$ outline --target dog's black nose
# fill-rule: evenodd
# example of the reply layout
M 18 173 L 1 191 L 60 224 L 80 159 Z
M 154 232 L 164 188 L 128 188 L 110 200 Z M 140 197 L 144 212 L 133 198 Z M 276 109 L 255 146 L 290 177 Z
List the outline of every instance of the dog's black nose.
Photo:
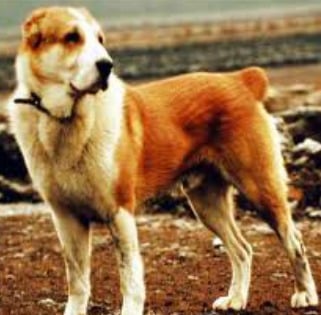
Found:
M 110 74 L 113 67 L 113 66 L 112 62 L 106 59 L 103 59 L 96 62 L 96 66 L 98 70 L 99 74 L 102 80 L 107 79 Z

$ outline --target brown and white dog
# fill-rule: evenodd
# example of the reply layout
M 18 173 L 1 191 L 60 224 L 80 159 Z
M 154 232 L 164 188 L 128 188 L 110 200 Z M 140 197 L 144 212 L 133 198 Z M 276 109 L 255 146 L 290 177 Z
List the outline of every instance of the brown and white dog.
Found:
M 287 199 L 286 176 L 275 129 L 261 102 L 268 84 L 265 72 L 257 67 L 231 73 L 193 73 L 134 87 L 125 84 L 112 73 L 112 60 L 105 49 L 103 32 L 93 17 L 84 9 L 53 7 L 35 10 L 23 25 L 23 37 L 16 61 L 18 85 L 10 104 L 12 126 L 34 183 L 45 200 L 51 205 L 53 220 L 65 254 L 69 294 L 65 315 L 85 315 L 90 292 L 90 255 L 91 251 L 90 224 L 94 221 L 106 222 L 112 232 L 117 249 L 123 298 L 121 315 L 139 315 L 143 313 L 145 295 L 142 260 L 140 254 L 134 215 L 137 205 L 172 184 L 181 177 L 196 170 L 204 173 L 204 179 L 200 185 L 189 191 L 188 198 L 199 219 L 224 242 L 231 260 L 233 276 L 227 296 L 218 298 L 213 305 L 214 309 L 244 309 L 247 305 L 251 270 L 252 250 L 236 225 L 233 214 L 231 185 L 237 186 L 260 210 L 261 214 L 276 232 L 288 254 L 295 274 L 295 291 L 291 301 L 292 307 L 304 307 L 318 304 L 318 296 L 300 235 L 293 223 Z

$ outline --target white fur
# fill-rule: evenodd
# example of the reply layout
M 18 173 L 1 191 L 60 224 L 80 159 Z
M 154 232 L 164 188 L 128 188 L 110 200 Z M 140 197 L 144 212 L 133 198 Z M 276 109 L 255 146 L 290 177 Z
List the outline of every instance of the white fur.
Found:
M 80 90 L 85 90 L 89 88 L 99 79 L 99 74 L 95 63 L 101 60 L 112 60 L 104 46 L 99 42 L 98 37 L 99 28 L 97 24 L 89 23 L 82 14 L 80 10 L 73 9 L 69 9 L 71 13 L 75 16 L 75 20 L 71 22 L 81 30 L 84 36 L 84 43 L 80 52 L 73 52 L 67 55 L 61 45 L 54 45 L 40 54 L 38 54 L 36 59 L 31 57 L 27 54 L 20 54 L 16 60 L 16 72 L 19 85 L 26 85 L 29 91 L 34 92 L 40 96 L 43 102 L 43 106 L 47 108 L 52 114 L 58 117 L 67 117 L 71 114 L 74 103 L 71 93 L 72 92 L 71 85 Z M 42 70 L 42 76 L 46 78 L 46 83 L 43 84 L 37 80 L 31 72 L 31 64 Z
M 143 264 L 139 249 L 137 230 L 134 216 L 124 209 L 120 209 L 118 213 L 115 215 L 113 223 L 111 225 L 111 230 L 116 242 L 117 246 L 120 276 L 120 284 L 123 297 L 123 304 L 121 312 L 121 315 L 142 315 L 144 307 L 145 293 L 143 269 Z
M 118 170 L 115 158 L 115 153 L 122 131 L 125 86 L 114 74 L 110 74 L 108 90 L 94 95 L 84 95 L 76 104 L 69 95 L 69 87 L 71 80 L 75 78 L 74 84 L 79 88 L 92 84 L 96 80 L 97 70 L 95 64 L 98 60 L 110 57 L 97 38 L 97 27 L 89 25 L 76 9 L 78 18 L 75 22 L 84 30 L 86 40 L 79 56 L 63 56 L 59 47 L 50 49 L 38 58 L 37 66 L 53 79 L 45 85 L 39 82 L 31 70 L 31 61 L 28 53 L 21 54 L 17 57 L 16 66 L 18 85 L 9 103 L 11 125 L 21 149 L 31 176 L 35 185 L 45 199 L 52 205 L 54 223 L 65 254 L 69 294 L 64 315 L 85 315 L 90 294 L 90 229 L 74 219 L 74 215 L 91 215 L 92 208 L 100 218 L 110 218 L 117 210 L 114 205 L 114 183 Z M 137 235 L 133 219 L 122 210 L 115 218 L 115 228 L 121 240 L 122 249 L 128 258 L 121 269 L 124 294 L 123 315 L 142 314 L 144 297 L 143 272 L 141 259 L 139 255 Z M 29 105 L 15 104 L 13 99 L 30 97 L 31 92 L 36 92 L 42 98 L 42 105 L 57 117 L 69 117 L 73 111 L 74 116 L 70 122 L 62 124 Z M 139 291 L 130 284 L 131 279 Z M 75 63 L 77 67 L 69 67 Z
M 85 35 L 85 43 L 82 49 L 81 53 L 77 58 L 76 64 L 79 69 L 76 76 L 72 80 L 73 85 L 80 89 L 85 89 L 97 80 L 96 62 L 105 59 L 109 60 L 111 62 L 112 60 L 104 46 L 98 42 L 98 29 L 97 25 L 87 22 L 84 17 L 80 11 L 72 8 L 68 9 L 75 17 L 77 21 L 77 24 L 81 29 Z
M 90 227 L 82 225 L 69 214 L 68 213 L 68 209 L 58 209 L 56 208 L 53 214 L 53 219 L 59 239 L 62 245 L 64 252 L 69 292 L 68 301 L 65 310 L 64 315 L 79 315 L 86 314 L 88 301 L 90 296 L 90 268 L 91 246 L 91 238 Z
M 45 199 L 52 205 L 54 222 L 65 253 L 69 293 L 68 301 L 64 315 L 74 315 L 85 314 L 90 293 L 89 270 L 90 246 L 89 231 L 74 219 L 74 215 L 89 213 L 93 208 L 101 218 L 108 218 L 118 211 L 114 206 L 114 194 L 113 183 L 117 176 L 117 164 L 115 160 L 115 151 L 121 136 L 125 90 L 125 85 L 112 73 L 110 77 L 109 87 L 107 91 L 85 96 L 75 105 L 74 111 L 75 115 L 72 121 L 66 124 L 62 124 L 51 118 L 29 105 L 16 104 L 12 101 L 16 98 L 29 97 L 31 91 L 29 82 L 33 80 L 32 73 L 28 68 L 28 63 L 24 58 L 18 57 L 17 67 L 24 71 L 18 71 L 18 76 L 21 80 L 9 104 L 11 124 L 17 140 L 21 148 L 28 168 L 35 185 Z M 130 273 L 123 271 L 124 279 L 133 280 L 143 286 L 142 269 L 138 252 L 128 251 Z M 136 294 L 129 287 L 125 294 L 123 314 L 134 314 L 127 310 L 136 307 L 136 314 L 141 314 L 143 307 L 140 300 L 136 300 Z M 127 220 L 130 233 L 135 233 L 133 222 Z M 123 214 L 116 222 L 127 224 Z M 54 97 L 53 93 L 46 96 L 44 102 Z M 64 102 L 64 94 L 60 94 L 60 102 Z M 133 272 L 137 267 L 138 273 L 133 276 Z M 120 237 L 125 232 L 120 228 Z M 83 154 L 85 149 L 88 154 Z M 29 77 L 25 78 L 26 73 Z
M 57 172 L 59 176 L 49 175 L 57 180 L 56 184 L 65 186 L 72 190 L 72 195 L 83 194 L 87 186 L 86 182 L 88 179 L 84 173 L 86 171 L 102 176 L 102 182 L 106 182 L 106 187 L 110 187 L 110 184 L 117 174 L 117 168 L 114 159 L 114 155 L 121 133 L 125 89 L 122 82 L 114 75 L 110 76 L 110 88 L 105 92 L 86 97 L 77 104 L 76 113 L 79 117 L 74 123 L 66 126 L 58 123 L 32 107 L 28 105 L 14 104 L 11 100 L 10 107 L 12 126 L 23 152 L 32 177 L 40 190 L 43 185 L 42 181 L 48 180 L 36 174 L 43 173 L 48 175 L 49 170 Z M 79 161 L 82 156 L 82 151 L 89 141 L 95 144 L 91 149 L 97 158 L 92 160 L 88 159 L 82 165 L 82 173 L 76 172 L 72 169 Z M 28 88 L 23 85 L 19 85 L 13 97 L 21 97 L 20 93 L 27 94 Z M 64 133 L 68 133 L 68 138 L 60 141 Z M 94 169 L 99 169 L 98 174 Z M 84 181 L 84 186 L 79 185 Z M 112 192 L 106 195 L 111 196 Z

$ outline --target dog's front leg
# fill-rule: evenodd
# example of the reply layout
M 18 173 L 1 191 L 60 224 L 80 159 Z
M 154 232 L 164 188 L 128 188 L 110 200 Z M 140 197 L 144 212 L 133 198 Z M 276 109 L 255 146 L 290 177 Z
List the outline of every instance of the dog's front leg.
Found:
M 90 294 L 90 267 L 91 245 L 91 240 L 90 225 L 79 220 L 65 211 L 55 209 L 53 215 L 53 219 L 59 239 L 63 248 L 66 267 L 68 286 L 68 301 L 65 310 L 64 315 L 85 315 L 87 312 L 87 306 Z
M 129 212 L 124 209 L 120 208 L 118 212 L 115 216 L 110 225 L 111 232 L 115 243 L 119 265 L 120 275 L 120 282 L 123 300 L 121 315 L 142 315 L 143 313 L 145 296 L 145 291 L 143 271 L 143 264 L 139 249 L 137 230 L 134 216 Z

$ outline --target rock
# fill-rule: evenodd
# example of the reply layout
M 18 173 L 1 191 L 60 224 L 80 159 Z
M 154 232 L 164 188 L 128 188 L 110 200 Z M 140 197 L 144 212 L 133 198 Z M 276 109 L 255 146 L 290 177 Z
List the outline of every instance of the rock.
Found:
M 248 235 L 273 235 L 274 233 L 274 232 L 267 224 L 263 223 L 259 224 L 256 224 L 251 226 L 251 227 L 247 232 Z
M 223 242 L 222 241 L 219 237 L 215 236 L 214 238 L 213 236 L 212 243 L 212 244 L 214 248 L 221 248 L 219 247 L 223 246 Z
M 194 281 L 198 281 L 199 279 L 199 277 L 197 276 L 192 275 L 188 275 L 187 278 L 190 280 Z
M 7 120 L 4 116 L 0 116 L 0 202 L 34 201 L 40 200 L 39 196 L 30 183 L 27 170 L 20 150 L 13 136 L 10 132 Z
M 295 154 L 299 153 L 304 154 L 312 155 L 317 154 L 320 152 L 321 152 L 321 143 L 312 139 L 308 138 L 305 139 L 305 140 L 296 146 L 294 147 L 293 152 Z
M 307 207 L 305 212 L 306 212 L 308 217 L 310 218 L 317 219 L 321 219 L 321 208 L 317 209 L 312 207 Z
M 0 202 L 4 202 L 9 203 L 7 202 L 29 201 L 40 201 L 41 199 L 31 184 L 25 183 L 20 183 L 7 179 L 4 177 L 0 175 Z
M 212 244 L 215 250 L 220 253 L 224 253 L 226 251 L 224 245 L 222 241 L 219 237 L 215 236 L 214 236 L 212 240 Z
M 0 175 L 8 178 L 18 179 L 28 183 L 28 176 L 24 161 L 13 135 L 10 133 L 9 128 L 7 123 L 0 123 Z
M 40 305 L 48 307 L 55 307 L 59 306 L 59 303 L 58 303 L 52 299 L 48 298 L 44 299 L 43 299 L 38 302 L 39 304 Z
M 299 107 L 291 110 L 287 110 L 283 112 L 277 113 L 278 116 L 283 118 L 287 125 L 290 133 L 295 143 L 303 142 L 308 137 L 314 140 L 321 142 L 321 134 L 320 130 L 321 120 L 321 108 L 315 107 Z
M 13 135 L 10 133 L 8 124 L 5 118 L 0 121 L 0 202 L 34 201 L 40 200 L 39 196 L 31 185 L 22 155 Z
M 276 279 L 274 280 L 280 281 L 280 279 L 286 279 L 288 278 L 288 274 L 283 272 L 284 273 L 280 272 L 276 272 L 272 273 L 270 277 L 272 279 Z

